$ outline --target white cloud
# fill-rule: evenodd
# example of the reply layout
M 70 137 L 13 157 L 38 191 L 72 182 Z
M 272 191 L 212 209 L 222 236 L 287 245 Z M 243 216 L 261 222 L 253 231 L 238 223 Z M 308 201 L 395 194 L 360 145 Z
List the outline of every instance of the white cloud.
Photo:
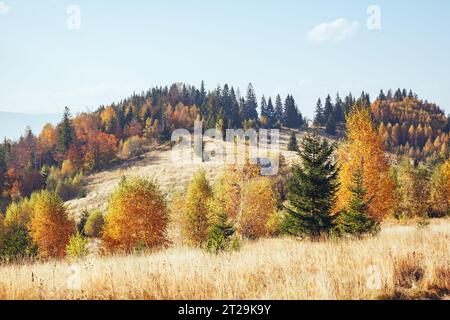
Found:
M 11 8 L 11 7 L 7 5 L 3 2 L 0 2 L 0 13 L 1 15 L 5 15 L 8 14 Z
M 356 31 L 359 28 L 360 24 L 358 21 L 351 22 L 342 18 L 340 18 L 332 22 L 326 22 L 318 25 L 308 32 L 307 37 L 311 42 L 319 43 L 326 42 L 340 42 L 352 36 Z

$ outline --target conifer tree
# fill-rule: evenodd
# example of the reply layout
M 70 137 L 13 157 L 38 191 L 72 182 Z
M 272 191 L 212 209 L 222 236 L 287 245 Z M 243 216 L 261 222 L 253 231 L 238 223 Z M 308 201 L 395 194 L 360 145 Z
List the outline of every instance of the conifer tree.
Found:
M 288 145 L 288 151 L 294 151 L 298 152 L 299 150 L 299 148 L 297 139 L 295 131 L 294 130 L 291 134 Z
M 261 116 L 266 117 L 268 118 L 267 107 L 267 101 L 264 95 L 263 94 L 261 101 Z
M 256 98 L 256 95 L 253 88 L 252 84 L 250 83 L 248 87 L 247 92 L 246 98 L 244 104 L 244 110 L 243 114 L 244 118 L 243 120 L 257 120 L 258 118 L 258 113 L 257 108 L 258 106 Z
M 235 233 L 235 230 L 232 223 L 228 222 L 226 214 L 223 213 L 218 215 L 216 223 L 212 226 L 208 233 L 208 238 L 206 244 L 206 250 L 211 253 L 218 254 L 223 251 L 231 249 L 232 238 Z
M 299 112 L 294 99 L 292 96 L 288 95 L 285 102 L 285 106 L 282 124 L 286 126 L 286 127 L 291 128 L 300 128 L 303 124 L 303 119 L 300 113 Z
M 333 106 L 332 102 L 331 97 L 329 94 L 326 98 L 324 108 L 324 118 L 326 122 L 332 114 L 333 112 Z
M 271 128 L 275 123 L 276 122 L 275 117 L 275 111 L 274 106 L 272 100 L 272 98 L 269 98 L 267 106 L 267 115 L 269 120 L 269 124 Z
M 65 109 L 62 120 L 59 124 L 58 127 L 58 140 L 57 149 L 60 154 L 65 154 L 67 151 L 71 142 L 72 142 L 74 134 L 74 132 L 70 115 L 70 111 L 68 107 L 65 107 Z
M 284 113 L 283 108 L 283 104 L 280 95 L 277 95 L 275 105 L 274 121 L 277 123 L 281 123 L 283 116 Z
M 335 117 L 331 114 L 328 119 L 328 120 L 326 124 L 326 133 L 330 134 L 331 135 L 335 135 L 336 133 L 336 122 Z
M 286 215 L 281 227 L 285 233 L 295 236 L 308 236 L 316 238 L 331 231 L 333 224 L 332 210 L 335 202 L 335 196 L 338 186 L 337 180 L 338 170 L 333 159 L 333 154 L 335 149 L 334 145 L 330 145 L 327 140 L 321 140 L 317 133 L 315 132 L 306 137 L 303 141 L 301 151 L 298 152 L 303 165 L 294 165 L 292 170 L 293 176 L 288 184 L 288 199 L 290 203 L 286 208 Z
M 319 100 L 317 101 L 315 113 L 314 124 L 317 126 L 322 126 L 325 124 L 324 115 L 324 110 L 323 108 L 321 99 L 319 97 Z
M 378 223 L 369 216 L 368 212 L 370 203 L 372 200 L 371 198 L 367 199 L 367 190 L 364 186 L 363 175 L 361 170 L 357 170 L 354 174 L 353 185 L 350 189 L 352 193 L 352 198 L 349 204 L 349 207 L 341 212 L 336 220 L 336 225 L 335 230 L 337 234 L 342 236 L 349 235 L 357 236 L 359 237 L 365 234 L 377 232 L 378 228 Z

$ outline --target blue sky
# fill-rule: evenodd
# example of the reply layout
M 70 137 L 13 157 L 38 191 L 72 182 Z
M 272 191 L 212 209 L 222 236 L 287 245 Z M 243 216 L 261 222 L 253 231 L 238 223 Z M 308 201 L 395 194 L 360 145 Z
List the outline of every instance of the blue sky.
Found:
M 248 83 L 252 82 L 258 95 L 293 94 L 302 112 L 311 118 L 317 98 L 339 91 L 343 95 L 350 91 L 359 94 L 363 89 L 375 96 L 381 88 L 411 88 L 424 98 L 437 103 L 450 113 L 450 0 L 420 1 L 393 0 L 299 1 L 288 0 L 280 1 L 258 0 L 236 1 L 176 0 L 164 1 L 48 0 L 30 1 L 0 0 L 0 111 L 35 113 L 60 112 L 66 104 L 74 111 L 93 110 L 101 104 L 107 104 L 155 85 L 168 85 L 174 82 L 184 82 L 197 85 L 204 79 L 209 89 L 225 83 L 239 86 L 243 93 Z M 366 27 L 367 9 L 372 4 L 381 7 L 381 30 L 370 30 Z M 66 10 L 69 5 L 77 5 L 81 10 L 81 30 L 69 30 L 66 24 L 68 17 Z

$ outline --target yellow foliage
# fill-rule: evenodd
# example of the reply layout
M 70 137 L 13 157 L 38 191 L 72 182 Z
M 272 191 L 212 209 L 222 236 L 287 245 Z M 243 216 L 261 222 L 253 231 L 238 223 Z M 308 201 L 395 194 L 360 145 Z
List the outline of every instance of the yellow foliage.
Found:
M 141 178 L 133 178 L 131 179 L 122 181 L 109 200 L 109 206 L 102 237 L 105 247 L 110 251 L 122 251 L 129 252 L 142 247 L 151 248 L 160 246 L 166 243 L 166 229 L 169 217 L 165 199 L 159 188 L 154 182 Z
M 443 166 L 441 170 L 442 170 L 442 173 L 446 180 L 447 198 L 450 207 L 450 160 L 447 160 Z
M 71 235 L 75 229 L 75 223 L 69 219 L 66 210 L 62 201 L 56 194 L 44 191 L 33 194 L 30 201 L 32 212 L 29 226 L 32 239 L 38 245 L 40 257 L 44 259 L 53 258 L 60 258 L 65 256 L 65 250 Z
M 5 217 L 5 226 L 9 228 L 13 226 L 22 226 L 27 227 L 30 220 L 31 212 L 32 210 L 30 205 L 29 200 L 25 199 L 17 203 L 15 202 L 11 203 L 7 209 Z
M 209 222 L 208 218 L 210 210 L 210 205 L 212 197 L 212 191 L 206 176 L 205 171 L 202 170 L 196 174 L 194 178 L 188 187 L 187 192 L 185 206 L 185 210 L 183 218 L 183 226 L 182 231 L 184 236 L 189 244 L 195 246 L 200 246 L 206 242 L 208 236 Z
M 75 173 L 75 169 L 71 160 L 64 160 L 62 164 L 61 170 L 61 174 L 64 176 L 68 177 L 72 177 Z
M 243 210 L 240 224 L 242 235 L 248 238 L 259 238 L 268 235 L 267 225 L 270 217 L 276 209 L 276 197 L 273 190 L 272 181 L 266 177 L 259 177 L 251 180 L 245 185 L 243 199 Z
M 363 176 L 365 189 L 367 187 L 367 199 L 373 198 L 369 207 L 369 212 L 370 216 L 380 221 L 387 215 L 392 207 L 393 199 L 394 184 L 389 174 L 389 165 L 384 152 L 381 138 L 374 127 L 369 110 L 363 107 L 355 107 L 349 115 L 347 119 L 348 142 L 340 146 L 338 153 L 340 169 L 339 180 L 341 185 L 338 194 L 336 210 L 337 211 L 347 208 L 352 197 L 351 187 L 355 170 L 361 170 Z

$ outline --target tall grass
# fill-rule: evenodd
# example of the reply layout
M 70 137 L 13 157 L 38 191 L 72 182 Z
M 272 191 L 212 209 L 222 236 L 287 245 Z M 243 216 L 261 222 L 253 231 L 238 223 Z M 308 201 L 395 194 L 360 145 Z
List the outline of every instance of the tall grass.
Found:
M 92 257 L 79 263 L 81 279 L 81 288 L 68 288 L 67 284 L 72 270 L 68 262 L 55 262 L 6 266 L 0 267 L 0 299 L 373 299 L 428 298 L 443 299 L 450 296 L 450 222 L 430 226 L 425 231 L 412 226 L 401 227 L 397 226 L 385 228 L 379 236 L 362 240 L 350 240 L 313 242 L 304 242 L 291 239 L 268 239 L 244 244 L 241 251 L 217 256 L 184 247 L 173 248 L 157 253 L 133 256 Z

